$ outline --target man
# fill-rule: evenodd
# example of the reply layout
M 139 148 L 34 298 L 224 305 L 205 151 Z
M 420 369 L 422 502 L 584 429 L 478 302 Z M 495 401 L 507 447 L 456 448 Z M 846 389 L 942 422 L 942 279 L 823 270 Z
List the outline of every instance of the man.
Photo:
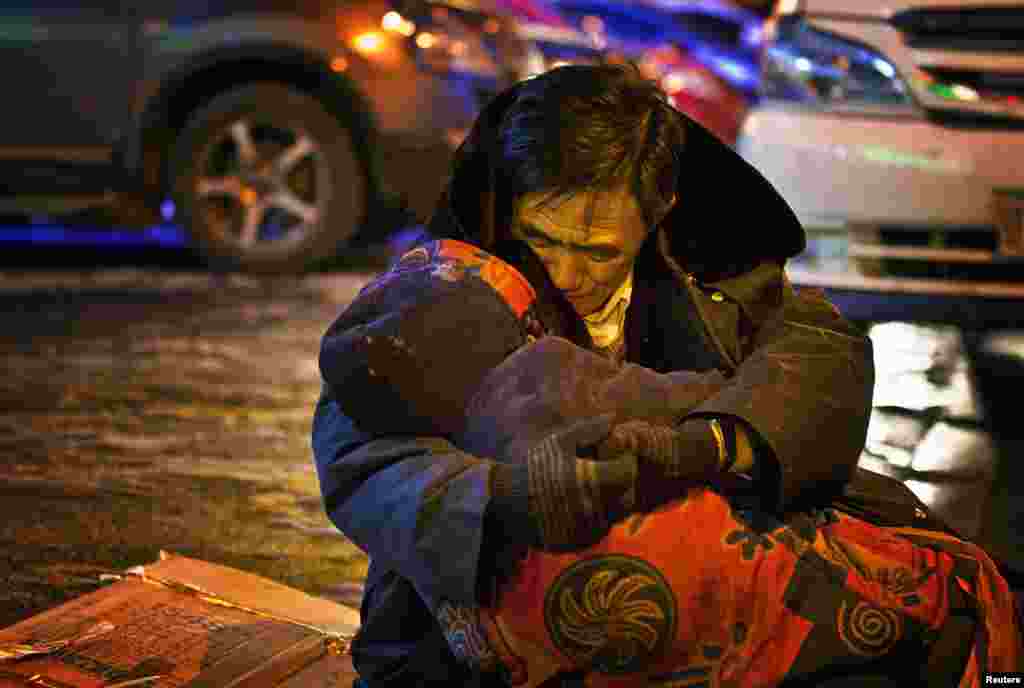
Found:
M 558 337 L 516 337 L 516 313 L 529 313 L 531 295 L 515 290 L 514 269 L 480 250 L 450 239 L 422 244 L 362 291 L 327 335 L 337 357 L 323 361 L 337 404 L 361 425 L 375 426 L 383 399 L 388 432 L 411 434 L 444 428 L 458 450 L 506 463 L 508 471 L 526 460 L 529 474 L 548 476 L 550 483 L 535 501 L 539 522 L 557 522 L 560 511 L 589 526 L 569 534 L 547 531 L 540 543 L 572 542 L 572 552 L 548 553 L 535 548 L 510 558 L 479 607 L 442 601 L 435 614 L 454 654 L 469 667 L 507 675 L 515 687 L 586 673 L 588 685 L 644 686 L 669 684 L 682 676 L 719 683 L 824 686 L 858 684 L 975 685 L 986 671 L 1015 671 L 1021 658 L 1011 590 L 982 549 L 944 533 L 938 524 L 911 517 L 912 528 L 883 527 L 876 509 L 852 515 L 849 503 L 775 516 L 719 475 L 710 486 L 694 482 L 684 469 L 689 449 L 675 422 L 732 384 L 717 371 L 660 373 L 629 363 L 621 364 Z M 431 352 L 460 350 L 465 340 L 456 329 L 422 327 L 423 304 L 436 315 L 467 309 L 481 326 L 474 334 L 474 350 L 498 352 L 491 366 L 480 366 Z M 595 459 L 547 460 L 558 453 L 559 438 L 604 426 L 612 418 L 609 436 L 599 439 Z M 455 404 L 438 404 L 421 388 L 446 388 L 475 368 L 481 376 Z M 922 509 L 889 481 L 888 491 L 873 494 Z M 520 342 L 514 353 L 498 360 L 507 340 Z M 864 487 L 868 473 L 859 469 L 854 483 Z M 600 541 L 579 550 L 587 535 Z M 416 362 L 431 361 L 430 368 L 412 369 Z
M 782 265 L 804 248 L 804 232 L 786 204 L 760 175 L 711 135 L 668 106 L 656 87 L 625 68 L 568 66 L 520 83 L 487 105 L 456 155 L 452 176 L 428 229 L 435 238 L 456 240 L 493 254 L 525 280 L 499 278 L 503 287 L 533 294 L 531 312 L 515 313 L 529 336 L 554 335 L 656 373 L 721 371 L 731 384 L 694 408 L 674 426 L 673 462 L 663 482 L 709 479 L 721 471 L 749 477 L 765 510 L 784 511 L 827 502 L 839 494 L 853 472 L 866 432 L 873 382 L 871 344 L 820 298 L 796 294 L 785 278 Z M 616 500 L 627 501 L 629 476 L 583 455 L 610 428 L 588 427 L 527 451 L 526 461 L 504 464 L 459 450 L 447 438 L 454 428 L 395 435 L 388 432 L 388 416 L 404 399 L 365 399 L 367 415 L 357 424 L 339 406 L 335 391 L 347 382 L 336 367 L 357 340 L 368 360 L 409 360 L 408 375 L 431 368 L 431 355 L 459 361 L 447 384 L 424 387 L 421 394 L 440 406 L 463 398 L 467 382 L 521 344 L 510 333 L 506 350 L 476 350 L 472 312 L 488 305 L 466 291 L 466 308 L 456 309 L 459 281 L 455 274 L 449 306 L 417 302 L 415 294 L 394 305 L 396 318 L 380 311 L 334 324 L 324 338 L 320 361 L 326 384 L 314 419 L 313 442 L 326 507 L 333 522 L 371 557 L 360 635 L 352 647 L 356 668 L 371 687 L 398 685 L 447 685 L 495 680 L 457 663 L 436 619 L 447 611 L 473 608 L 527 547 L 565 551 L 600 540 Z M 393 326 L 462 330 L 466 347 L 455 351 L 407 351 Z M 646 466 L 636 478 L 657 486 L 658 466 Z

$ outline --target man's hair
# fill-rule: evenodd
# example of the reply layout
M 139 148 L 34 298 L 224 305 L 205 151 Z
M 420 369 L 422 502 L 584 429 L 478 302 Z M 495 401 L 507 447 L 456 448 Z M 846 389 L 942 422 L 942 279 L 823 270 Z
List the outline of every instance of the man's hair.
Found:
M 521 83 L 520 93 L 503 118 L 499 134 L 500 176 L 512 202 L 527 193 L 546 193 L 546 201 L 559 201 L 581 191 L 608 190 L 625 185 L 633 192 L 648 227 L 653 228 L 670 206 L 675 189 L 679 163 L 678 154 L 684 142 L 685 134 L 681 118 L 677 117 L 656 83 L 643 77 L 634 65 L 564 66 Z M 507 207 L 498 212 L 508 220 L 512 208 Z

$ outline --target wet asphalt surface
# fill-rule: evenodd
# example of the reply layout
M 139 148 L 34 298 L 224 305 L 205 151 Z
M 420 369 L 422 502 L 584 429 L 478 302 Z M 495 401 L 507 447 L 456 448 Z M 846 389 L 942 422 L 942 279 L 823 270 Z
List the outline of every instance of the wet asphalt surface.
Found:
M 323 512 L 309 446 L 309 430 L 320 383 L 316 360 L 320 335 L 389 254 L 383 245 L 365 249 L 329 271 L 296 277 L 266 279 L 212 274 L 184 250 L 117 251 L 5 248 L 0 257 L 0 531 L 0 628 L 104 585 L 102 575 L 156 560 L 161 549 L 240 568 L 348 604 L 358 604 L 367 558 L 330 525 Z M 1019 390 L 1024 379 L 1024 341 L 1019 333 L 971 333 L 948 326 L 929 326 L 871 325 L 879 377 L 872 428 L 862 465 L 900 477 L 962 530 L 994 544 L 1000 556 L 1024 568 L 1024 481 L 1020 477 L 1024 437 L 1019 420 Z
M 367 558 L 331 526 L 323 512 L 309 445 L 312 410 L 321 386 L 316 358 L 322 331 L 379 265 L 379 256 L 368 254 L 354 266 L 304 277 L 262 279 L 209 273 L 185 251 L 46 250 L 5 251 L 0 264 L 0 458 L 0 628 L 100 586 L 102 574 L 155 561 L 161 548 L 247 570 L 348 604 L 357 604 Z

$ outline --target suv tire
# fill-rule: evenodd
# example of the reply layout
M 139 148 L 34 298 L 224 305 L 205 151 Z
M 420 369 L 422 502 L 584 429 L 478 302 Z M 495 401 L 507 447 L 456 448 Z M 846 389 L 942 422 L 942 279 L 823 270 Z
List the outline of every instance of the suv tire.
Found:
M 354 151 L 351 131 L 312 96 L 280 83 L 247 84 L 217 96 L 192 113 L 176 140 L 170 158 L 173 194 L 181 219 L 203 257 L 214 269 L 236 269 L 260 273 L 300 272 L 329 257 L 355 234 L 367 210 L 367 181 Z

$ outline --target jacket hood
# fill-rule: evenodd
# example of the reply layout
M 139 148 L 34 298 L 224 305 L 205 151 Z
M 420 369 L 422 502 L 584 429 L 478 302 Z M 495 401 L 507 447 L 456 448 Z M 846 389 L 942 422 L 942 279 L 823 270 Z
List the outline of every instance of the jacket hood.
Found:
M 658 228 L 667 235 L 669 249 L 675 261 L 687 271 L 707 281 L 743 271 L 763 261 L 783 262 L 805 250 L 805 233 L 793 211 L 773 186 L 735 151 L 685 114 L 672 110 L 683 122 L 687 136 L 678 157 L 681 161 L 676 187 L 678 202 Z M 502 188 L 497 188 L 498 134 L 505 114 L 517 98 L 524 81 L 499 94 L 481 112 L 467 137 L 455 153 L 451 175 L 428 226 L 432 237 L 457 239 L 487 250 L 518 266 L 515 249 L 496 245 L 495 217 L 497 208 L 508 207 Z

